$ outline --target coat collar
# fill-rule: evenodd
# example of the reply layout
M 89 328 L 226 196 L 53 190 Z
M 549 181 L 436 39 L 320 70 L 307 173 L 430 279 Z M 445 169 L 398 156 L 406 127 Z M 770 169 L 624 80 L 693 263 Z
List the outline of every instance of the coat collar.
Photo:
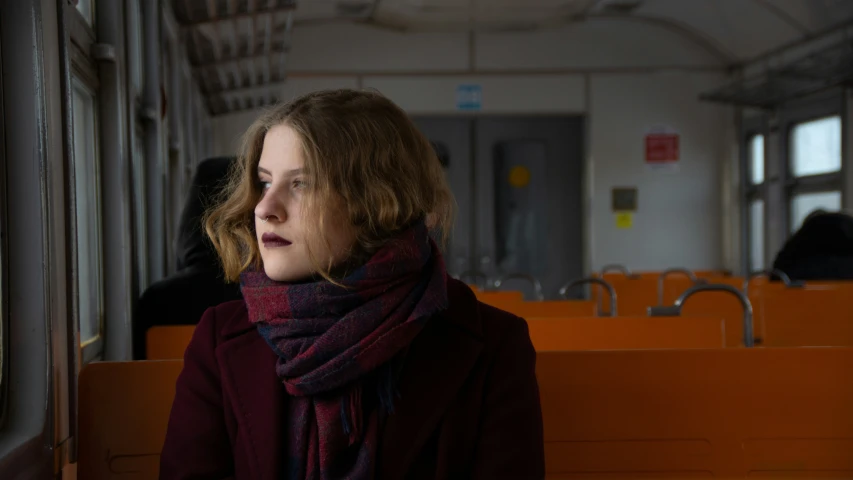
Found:
M 410 347 L 399 386 L 400 397 L 395 405 L 395 412 L 387 419 L 381 441 L 377 470 L 381 478 L 403 478 L 467 378 L 483 349 L 482 330 L 477 300 L 472 291 L 461 282 L 448 278 L 449 310 L 431 319 Z M 225 394 L 229 396 L 240 427 L 251 438 L 244 444 L 252 446 L 247 453 L 252 471 L 251 477 L 263 480 L 276 478 L 284 458 L 283 417 L 287 396 L 283 386 L 275 374 L 276 356 L 249 321 L 244 306 L 220 330 L 222 342 L 216 349 Z

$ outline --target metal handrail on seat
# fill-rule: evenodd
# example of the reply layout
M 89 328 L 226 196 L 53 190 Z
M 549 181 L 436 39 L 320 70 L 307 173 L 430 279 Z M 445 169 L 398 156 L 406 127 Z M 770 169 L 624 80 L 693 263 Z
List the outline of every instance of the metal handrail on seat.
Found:
M 622 273 L 625 277 L 631 279 L 635 279 L 640 278 L 639 275 L 632 273 L 632 271 L 625 266 L 620 264 L 609 264 L 604 266 L 601 270 L 600 275 L 604 276 L 607 272 L 616 271 Z
M 753 326 L 753 308 L 747 296 L 742 292 L 733 286 L 722 284 L 699 284 L 690 288 L 679 297 L 672 306 L 665 306 L 649 307 L 648 312 L 649 316 L 680 316 L 684 303 L 688 298 L 697 293 L 716 291 L 729 293 L 737 297 L 743 308 L 743 342 L 746 347 L 754 347 Z
M 497 290 L 503 283 L 509 280 L 516 279 L 528 280 L 533 285 L 536 298 L 540 301 L 544 300 L 544 296 L 541 282 L 535 277 L 531 275 L 523 273 L 516 272 L 506 274 L 494 281 L 493 286 Z
M 567 294 L 569 290 L 578 286 L 588 284 L 597 284 L 603 286 L 608 292 L 611 306 L 609 314 L 606 316 L 613 317 L 617 316 L 617 295 L 613 286 L 608 282 L 599 278 L 582 278 L 568 283 L 559 289 L 559 295 L 564 299 L 568 300 Z M 602 312 L 602 300 L 599 296 L 597 304 L 597 312 L 598 316 L 604 316 Z
M 782 280 L 786 288 L 802 288 L 805 286 L 805 282 L 799 281 L 792 281 L 790 277 L 786 273 L 779 269 L 769 269 L 766 270 L 755 272 L 745 278 L 743 286 L 743 292 L 748 295 L 749 284 L 752 279 L 763 276 L 770 277 L 774 274 Z
M 665 281 L 666 277 L 675 274 L 682 274 L 688 277 L 694 285 L 702 284 L 704 281 L 698 278 L 693 271 L 685 268 L 671 268 L 663 271 L 658 278 L 658 306 L 663 306 Z

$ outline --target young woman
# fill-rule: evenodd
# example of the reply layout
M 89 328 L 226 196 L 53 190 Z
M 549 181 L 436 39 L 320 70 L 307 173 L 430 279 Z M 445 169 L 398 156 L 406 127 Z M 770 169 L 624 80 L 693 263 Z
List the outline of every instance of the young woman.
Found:
M 533 349 L 524 320 L 479 303 L 469 287 L 447 276 L 442 256 L 429 232 L 448 232 L 453 201 L 434 150 L 402 110 L 377 93 L 343 90 L 311 93 L 263 114 L 245 134 L 241 155 L 224 199 L 208 216 L 204 225 L 220 256 L 227 279 L 240 282 L 244 299 L 219 305 L 205 312 L 186 351 L 161 458 L 161 479 L 460 479 L 544 479 L 543 431 Z

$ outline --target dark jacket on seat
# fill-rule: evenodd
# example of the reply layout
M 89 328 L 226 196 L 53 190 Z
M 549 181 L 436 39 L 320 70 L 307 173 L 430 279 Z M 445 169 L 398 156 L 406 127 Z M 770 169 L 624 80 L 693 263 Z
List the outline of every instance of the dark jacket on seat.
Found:
M 793 280 L 853 280 L 853 218 L 843 213 L 834 213 L 816 212 L 808 217 L 801 227 L 786 243 L 775 259 L 773 267 L 785 273 Z
M 138 300 L 133 329 L 133 359 L 145 359 L 145 332 L 151 327 L 157 325 L 177 325 L 198 323 L 206 309 L 224 302 L 241 298 L 239 284 L 225 284 L 216 252 L 203 230 L 201 222 L 205 209 L 210 206 L 213 195 L 217 194 L 226 179 L 229 167 L 235 161 L 233 157 L 219 157 L 205 160 L 198 165 L 180 221 L 177 243 L 177 272 L 171 276 L 149 286 Z
M 528 480 L 544 478 L 543 426 L 535 368 L 536 355 L 524 320 L 478 302 L 469 288 L 462 283 L 448 278 L 450 309 L 431 319 L 410 347 L 399 386 L 400 394 L 381 434 L 376 469 L 378 479 L 499 479 Z M 206 311 L 185 354 L 184 368 L 178 380 L 161 461 L 160 480 L 194 479 L 199 478 L 276 480 L 285 477 L 287 459 L 283 433 L 288 396 L 275 371 L 277 356 L 249 321 L 244 301 L 233 301 Z

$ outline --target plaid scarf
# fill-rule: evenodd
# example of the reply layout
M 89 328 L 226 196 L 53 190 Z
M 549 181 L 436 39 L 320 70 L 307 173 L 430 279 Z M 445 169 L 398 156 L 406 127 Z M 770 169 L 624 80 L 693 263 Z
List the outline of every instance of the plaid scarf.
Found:
M 263 272 L 246 272 L 241 277 L 241 285 L 250 320 L 278 356 L 276 371 L 290 396 L 287 408 L 286 440 L 288 447 L 286 478 L 293 480 L 360 479 L 373 478 L 382 417 L 393 412 L 396 377 L 401 367 L 401 357 L 429 318 L 448 307 L 447 282 L 443 259 L 423 224 L 418 224 L 383 247 L 366 263 L 341 281 L 343 288 L 326 281 L 298 284 L 271 281 Z

